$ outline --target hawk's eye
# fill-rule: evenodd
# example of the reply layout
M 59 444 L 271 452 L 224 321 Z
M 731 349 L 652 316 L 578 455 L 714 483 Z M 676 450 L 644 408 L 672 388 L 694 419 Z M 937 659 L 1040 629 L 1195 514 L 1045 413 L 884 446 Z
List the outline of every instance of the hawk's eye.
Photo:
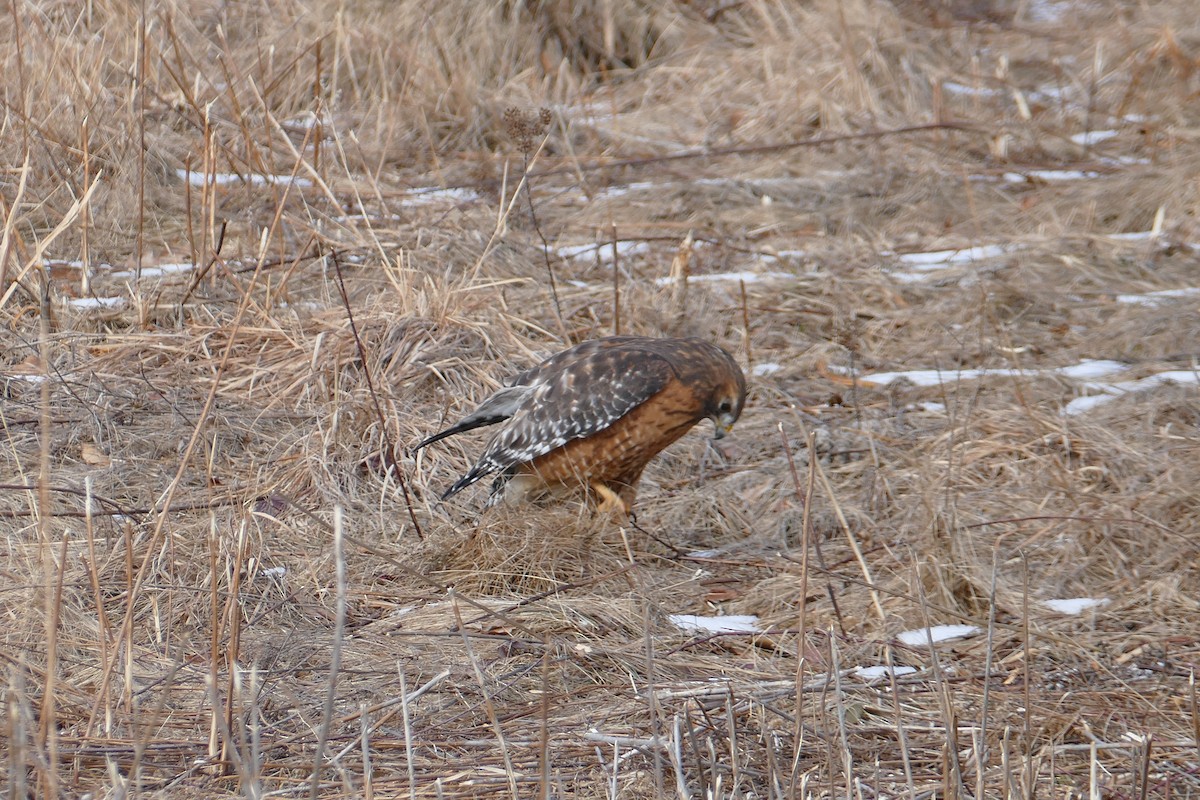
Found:
M 732 403 L 728 400 L 724 400 L 726 401 L 722 401 L 719 407 L 719 412 L 723 414 L 730 413 L 732 409 Z

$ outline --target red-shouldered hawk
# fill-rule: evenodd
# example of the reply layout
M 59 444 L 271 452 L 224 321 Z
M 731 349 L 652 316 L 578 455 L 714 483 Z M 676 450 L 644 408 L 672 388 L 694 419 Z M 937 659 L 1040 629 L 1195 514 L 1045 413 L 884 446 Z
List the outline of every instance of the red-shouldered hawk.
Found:
M 515 503 L 538 491 L 582 484 L 597 495 L 600 511 L 631 511 L 642 470 L 652 458 L 704 418 L 713 419 L 716 438 L 723 438 L 740 416 L 746 396 L 745 376 L 733 357 L 723 349 L 704 340 L 621 336 L 584 342 L 559 353 L 520 374 L 455 425 L 420 442 L 413 452 L 444 438 L 479 427 L 504 422 L 473 467 L 443 494 L 444 500 L 490 474 L 496 474 L 489 504 L 502 498 Z

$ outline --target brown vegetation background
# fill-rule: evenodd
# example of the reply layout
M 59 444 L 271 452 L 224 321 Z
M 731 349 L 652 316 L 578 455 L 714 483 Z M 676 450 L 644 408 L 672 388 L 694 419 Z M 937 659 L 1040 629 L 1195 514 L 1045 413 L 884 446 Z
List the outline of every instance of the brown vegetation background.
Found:
M 1096 797 L 1200 797 L 1200 728 L 1194 672 L 1200 659 L 1200 410 L 1194 381 L 1200 310 L 1197 294 L 1145 295 L 1200 287 L 1200 19 L 1191 0 L 812 0 L 808 2 L 251 0 L 13 1 L 0 12 L 0 794 L 9 797 Z M 704 336 L 735 352 L 752 377 L 749 405 L 733 436 L 713 444 L 701 425 L 647 471 L 635 527 L 595 518 L 579 503 L 483 511 L 484 488 L 436 502 L 485 440 L 471 434 L 408 457 L 406 450 L 540 356 L 612 332 Z M 756 615 L 758 633 L 711 633 L 678 628 L 670 615 Z M 1096 384 L 1166 373 L 1174 377 L 1069 414 L 1071 400 L 1114 392 Z M 905 645 L 897 633 L 943 624 L 974 625 L 974 636 Z M 904 254 L 976 248 L 919 273 Z M 1091 359 L 1120 362 L 1117 379 L 1061 371 Z M 1072 616 L 1043 601 L 1078 596 L 1108 601 Z M 936 380 L 883 382 L 872 373 L 933 369 Z M 914 667 L 874 680 L 860 666 Z

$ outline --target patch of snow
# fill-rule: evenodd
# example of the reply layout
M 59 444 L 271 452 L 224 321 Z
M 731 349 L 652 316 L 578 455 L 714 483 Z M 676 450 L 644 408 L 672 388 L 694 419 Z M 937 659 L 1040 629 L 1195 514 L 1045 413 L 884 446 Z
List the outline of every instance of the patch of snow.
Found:
M 771 375 L 783 369 L 782 365 L 771 362 L 756 364 L 752 369 L 752 374 L 756 376 L 766 376 Z
M 1192 297 L 1200 295 L 1200 288 L 1183 288 L 1157 291 L 1144 294 L 1121 294 L 1116 297 L 1117 302 L 1149 306 L 1158 306 L 1170 299 Z
M 709 617 L 681 614 L 669 615 L 669 620 L 680 629 L 709 633 L 759 633 L 758 622 L 758 617 L 753 615 L 733 615 Z
M 308 111 L 297 116 L 286 119 L 281 123 L 282 125 L 307 130 L 320 125 L 327 126 L 332 123 L 327 114 L 318 114 L 312 111 Z
M 597 192 L 595 196 L 598 198 L 603 197 L 619 197 L 627 194 L 664 187 L 664 184 L 651 181 L 642 181 L 616 186 L 611 186 Z
M 985 87 L 970 86 L 952 81 L 945 81 L 941 84 L 943 91 L 953 94 L 983 97 L 990 97 L 1006 94 L 1003 90 L 993 88 Z
M 961 249 L 902 254 L 897 256 L 898 260 L 906 265 L 920 270 L 941 268 L 951 264 L 967 263 L 999 257 L 1011 251 L 1011 247 L 1000 245 L 985 245 Z
M 687 556 L 693 558 L 712 558 L 721 555 L 723 551 L 720 549 L 709 549 L 707 550 L 699 550 L 687 553 Z
M 1101 156 L 1096 158 L 1099 163 L 1109 166 L 1118 167 L 1145 165 L 1152 163 L 1149 158 L 1128 156 L 1117 156 L 1113 157 Z
M 1060 169 L 1035 169 L 1022 172 L 1004 172 L 1003 179 L 1009 183 L 1026 183 L 1031 180 L 1039 180 L 1045 182 L 1059 182 L 1092 179 L 1101 177 L 1102 173 L 1092 171 Z
M 1085 388 L 1103 393 L 1102 394 L 1080 397 L 1070 401 L 1064 409 L 1065 415 L 1075 415 L 1091 409 L 1117 397 L 1130 393 L 1147 390 L 1165 384 L 1200 385 L 1200 372 L 1187 370 L 1170 370 L 1137 380 L 1114 383 L 1088 383 Z
M 900 677 L 916 673 L 919 670 L 910 666 L 898 666 L 893 668 L 885 665 L 878 665 L 867 667 L 856 667 L 852 672 L 859 678 L 866 681 L 872 681 L 893 675 Z
M 117 308 L 123 307 L 126 302 L 126 298 L 122 297 L 83 297 L 79 298 L 71 298 L 68 302 L 71 307 L 82 309 Z
M 1094 395 L 1084 396 L 1071 400 L 1064 409 L 1064 414 L 1069 415 L 1076 415 L 1090 410 L 1095 407 L 1108 402 L 1113 399 L 1113 394 L 1100 394 Z
M 687 279 L 689 283 L 719 282 L 726 281 L 752 283 L 764 280 L 793 279 L 793 275 L 780 272 L 764 272 L 760 273 L 744 271 L 740 272 L 717 273 L 698 275 L 689 275 Z M 661 286 L 671 285 L 675 282 L 674 278 L 669 276 L 656 278 L 656 285 Z
M 945 404 L 939 402 L 923 401 L 914 404 L 912 409 L 916 410 L 937 413 L 946 413 L 946 408 Z
M 400 205 L 414 206 L 427 205 L 437 203 L 448 203 L 453 204 L 473 202 L 479 198 L 478 194 L 471 189 L 457 188 L 424 187 L 408 190 L 404 198 L 400 201 Z
M 43 374 L 27 373 L 21 373 L 17 374 L 12 374 L 0 375 L 0 379 L 7 380 L 15 380 L 33 384 L 41 384 L 47 380 L 47 376 Z
M 83 269 L 85 265 L 82 260 L 73 259 L 69 260 L 61 259 L 46 259 L 44 263 L 48 267 L 62 267 L 74 269 Z M 110 269 L 111 265 L 103 263 L 93 263 L 91 267 L 103 269 Z
M 1010 371 L 975 369 L 952 371 L 932 370 L 926 369 L 868 374 L 859 377 L 861 382 L 885 386 L 900 380 L 906 380 L 920 387 L 928 387 L 941 385 L 948 379 L 968 380 L 986 376 L 990 374 L 1008 374 Z
M 1069 100 L 1070 88 L 1056 85 L 1045 84 L 1040 87 L 1031 93 L 1031 96 L 1042 100 L 1054 102 Z
M 314 184 L 310 179 L 286 175 L 249 173 L 244 175 L 233 173 L 211 173 L 199 172 L 183 168 L 178 168 L 174 171 L 178 177 L 193 186 L 201 187 L 211 183 L 215 185 L 247 184 L 256 186 L 277 185 L 293 185 L 300 188 L 309 188 Z
M 191 263 L 175 263 L 171 264 L 160 264 L 153 266 L 144 266 L 141 271 L 141 278 L 161 277 L 167 275 L 189 272 L 195 269 L 195 265 Z M 120 279 L 135 278 L 137 274 L 136 270 L 122 270 L 110 274 L 111 277 Z
M 1114 130 L 1094 130 L 1072 135 L 1070 138 L 1073 143 L 1083 146 L 1087 146 L 1108 140 L 1119 135 L 1119 132 Z
M 275 567 L 267 568 L 260 571 L 260 576 L 271 578 L 281 578 L 286 574 L 287 570 L 285 566 L 277 566 Z
M 343 224 L 350 222 L 355 222 L 359 221 L 368 222 L 395 222 L 403 219 L 400 215 L 394 214 L 376 214 L 355 213 L 351 214 L 339 215 L 331 217 L 332 221 Z
M 1147 241 L 1154 240 L 1160 237 L 1162 233 L 1155 231 L 1141 231 L 1137 232 L 1114 233 L 1104 234 L 1105 238 L 1114 239 L 1124 241 Z
M 887 273 L 890 278 L 901 283 L 921 283 L 929 281 L 933 278 L 938 277 L 934 269 L 928 271 L 912 272 L 889 272 Z
M 1048 599 L 1042 601 L 1043 605 L 1059 613 L 1071 615 L 1078 615 L 1088 609 L 1106 605 L 1111 601 L 1106 598 L 1067 598 L 1065 599 Z
M 981 631 L 977 626 L 962 624 L 950 624 L 933 626 L 929 628 L 925 628 L 903 631 L 897 635 L 897 639 L 908 646 L 922 646 L 927 645 L 930 639 L 934 643 L 958 639 L 976 634 Z
M 1087 380 L 1114 374 L 1127 370 L 1128 365 L 1113 360 L 1091 359 L 1085 359 L 1077 364 L 1053 369 L 1052 371 L 1068 378 Z
M 1061 22 L 1063 18 L 1074 6 L 1073 0 L 1035 0 L 1028 5 L 1026 12 L 1031 21 L 1046 23 Z
M 604 264 L 613 261 L 613 246 L 612 242 L 575 245 L 568 245 L 557 248 L 556 253 L 564 259 L 587 260 L 594 260 Z M 616 245 L 617 253 L 622 257 L 645 253 L 650 250 L 650 244 L 644 241 L 630 240 L 617 240 Z
M 870 373 L 858 377 L 861 382 L 884 386 L 903 379 L 921 387 L 937 386 L 953 380 L 970 380 L 988 377 L 1014 377 L 1031 376 L 1045 373 L 1061 375 L 1068 378 L 1087 379 L 1121 372 L 1128 369 L 1127 365 L 1115 361 L 1103 360 L 1086 360 L 1077 364 L 1043 370 L 1024 370 L 1005 368 L 987 368 L 952 370 L 917 369 L 905 371 Z M 830 365 L 831 371 L 847 374 L 846 369 Z
M 282 300 L 278 304 L 278 308 L 288 308 L 296 310 L 317 311 L 325 310 L 329 306 L 321 301 L 308 300 L 302 300 L 291 303 Z

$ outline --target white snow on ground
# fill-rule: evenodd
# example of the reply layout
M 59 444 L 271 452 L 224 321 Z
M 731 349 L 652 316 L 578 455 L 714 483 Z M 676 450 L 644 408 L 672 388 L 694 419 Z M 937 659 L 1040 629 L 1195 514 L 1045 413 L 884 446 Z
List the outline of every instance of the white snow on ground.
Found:
M 1135 232 L 1126 232 L 1103 234 L 1106 238 L 1124 241 L 1147 241 L 1156 239 L 1160 237 L 1161 233 L 1157 231 L 1139 231 Z
M 897 635 L 897 639 L 908 646 L 926 646 L 931 638 L 934 643 L 963 638 L 980 632 L 979 628 L 972 625 L 956 624 L 933 626 L 929 628 L 925 628 L 903 631 Z
M 673 624 L 682 629 L 708 633 L 755 633 L 759 632 L 757 616 L 749 615 L 734 615 L 707 617 L 683 614 L 669 615 L 669 619 Z
M 972 369 L 955 371 L 932 370 L 931 369 L 876 373 L 859 376 L 860 382 L 884 386 L 888 385 L 899 380 L 906 380 L 920 387 L 927 387 L 940 385 L 948 381 L 959 380 L 968 380 L 993 375 L 1010 375 L 1015 374 L 1013 370 L 1002 370 Z M 831 371 L 842 371 L 839 369 L 831 367 Z
M 908 266 L 920 269 L 935 269 L 954 264 L 967 263 L 998 257 L 1012 251 L 1012 248 L 1004 245 L 985 245 L 959 249 L 901 254 L 896 259 Z
M 290 184 L 300 188 L 307 188 L 313 185 L 312 181 L 306 178 L 296 177 L 289 175 L 261 174 L 250 173 L 243 175 L 232 173 L 213 173 L 199 172 L 181 168 L 175 170 L 176 176 L 194 186 L 203 186 L 211 183 L 216 185 L 246 184 L 259 186 L 272 185 L 286 185 Z
M 1008 183 L 1025 183 L 1032 179 L 1047 182 L 1055 182 L 1084 180 L 1100 177 L 1102 173 L 1091 171 L 1064 169 L 1034 169 L 1021 172 L 1004 172 L 1003 179 Z
M 613 244 L 610 242 L 560 246 L 555 252 L 564 259 L 574 259 L 584 261 L 598 261 L 603 264 L 613 261 Z M 644 253 L 650 251 L 650 244 L 644 241 L 626 240 L 618 240 L 616 244 L 617 253 L 622 257 Z
M 930 274 L 958 265 L 969 264 L 993 259 L 1022 250 L 1022 245 L 1011 243 L 983 245 L 958 249 L 898 254 L 887 251 L 880 253 L 880 257 L 893 257 L 903 265 L 909 267 L 908 271 L 889 270 L 888 274 L 894 279 L 906 283 L 920 282 L 935 276 Z M 1087 173 L 1074 170 L 1035 170 L 1023 173 L 1006 173 L 1003 179 L 1013 182 L 1024 182 L 1029 176 L 1048 181 L 1059 180 L 1073 180 L 1098 176 L 1100 173 Z M 1162 238 L 1159 230 L 1102 234 L 1106 238 L 1122 241 L 1148 241 Z
M 617 197 L 636 192 L 662 188 L 663 184 L 651 181 L 643 181 L 620 185 L 610 186 L 594 194 L 598 198 L 608 198 Z
M 327 114 L 319 114 L 312 111 L 308 111 L 299 115 L 284 120 L 281 125 L 307 130 L 320 125 L 329 126 L 333 122 Z
M 1090 379 L 1118 373 L 1128 369 L 1127 365 L 1120 362 L 1109 360 L 1092 360 L 1088 359 L 1076 364 L 1054 369 L 1053 371 L 1065 377 L 1077 379 Z
M 1073 143 L 1083 146 L 1086 146 L 1102 142 L 1115 137 L 1119 135 L 1119 132 L 1114 130 L 1094 130 L 1072 135 L 1070 138 Z
M 1070 401 L 1064 409 L 1064 414 L 1069 415 L 1076 415 L 1087 411 L 1095 407 L 1103 404 L 1114 398 L 1111 395 L 1101 394 L 1080 397 Z
M 919 670 L 910 666 L 899 666 L 892 668 L 885 665 L 878 665 L 867 667 L 856 667 L 852 672 L 858 677 L 866 681 L 874 681 L 894 674 L 897 678 L 915 673 Z
M 755 365 L 752 369 L 753 376 L 769 376 L 783 369 L 782 365 L 768 362 Z
M 983 245 L 958 249 L 900 254 L 896 256 L 888 251 L 880 254 L 885 257 L 895 256 L 900 263 L 910 268 L 908 271 L 887 271 L 893 279 L 906 283 L 920 282 L 935 277 L 935 273 L 957 265 L 968 264 L 989 260 L 1015 251 L 1020 248 L 1013 245 Z
M 343 224 L 354 222 L 367 222 L 371 223 L 382 222 L 397 222 L 403 219 L 401 215 L 391 214 L 351 213 L 353 214 L 338 215 L 330 218 L 332 221 Z
M 966 96 L 987 97 L 1003 95 L 1007 94 L 1007 91 L 1002 89 L 978 86 L 970 86 L 952 81 L 943 81 L 941 85 L 943 91 Z
M 175 263 L 171 264 L 160 264 L 152 266 L 144 266 L 141 271 L 141 278 L 160 277 L 171 274 L 185 273 L 195 269 L 195 265 L 191 263 Z M 136 278 L 136 270 L 123 270 L 110 273 L 110 277 L 121 279 Z
M 44 263 L 48 268 L 63 267 L 75 269 L 84 269 L 84 261 L 75 259 L 68 260 L 58 259 L 46 259 Z M 94 269 L 112 269 L 112 264 L 92 262 L 90 266 Z
M 1200 296 L 1200 288 L 1181 288 L 1157 291 L 1143 294 L 1121 294 L 1116 297 L 1117 302 L 1149 306 L 1158 306 L 1172 299 L 1193 297 Z
M 1094 378 L 1118 373 L 1128 369 L 1127 365 L 1115 361 L 1103 360 L 1086 360 L 1077 364 L 1042 370 L 1022 370 L 1007 368 L 989 368 L 954 370 L 921 369 L 904 371 L 871 373 L 858 376 L 861 382 L 884 386 L 903 379 L 921 387 L 936 386 L 949 382 L 998 376 L 1007 377 L 1027 377 L 1042 374 L 1055 374 L 1071 378 Z M 849 370 L 831 365 L 829 370 L 847 375 Z
M 400 201 L 400 205 L 415 206 L 426 205 L 438 203 L 456 204 L 460 203 L 471 202 L 478 199 L 478 194 L 471 189 L 453 188 L 426 187 L 407 190 L 405 195 Z
M 123 307 L 127 299 L 123 297 L 82 297 L 80 298 L 71 298 L 68 302 L 71 307 L 82 309 L 117 308 Z
M 1064 599 L 1048 599 L 1042 601 L 1043 605 L 1062 614 L 1079 615 L 1085 610 L 1106 605 L 1111 601 L 1106 598 L 1068 598 Z
M 778 280 L 795 278 L 791 274 L 779 272 L 764 272 L 760 273 L 745 271 L 741 272 L 715 273 L 700 275 L 689 275 L 687 279 L 689 283 L 719 282 L 731 281 L 736 282 L 754 283 L 763 280 Z M 665 286 L 674 283 L 676 279 L 669 276 L 656 278 L 656 285 Z
M 1073 11 L 1076 7 L 1076 0 L 1034 0 L 1027 5 L 1025 12 L 1027 19 L 1034 22 L 1043 23 L 1053 23 L 1062 22 L 1065 16 Z
M 1172 383 L 1184 385 L 1200 385 L 1200 372 L 1187 370 L 1171 370 L 1136 380 L 1113 383 L 1088 383 L 1085 388 L 1102 393 L 1077 398 L 1069 402 L 1064 410 L 1064 414 L 1071 415 L 1082 413 L 1117 397 L 1133 392 L 1143 391 L 1165 384 Z

